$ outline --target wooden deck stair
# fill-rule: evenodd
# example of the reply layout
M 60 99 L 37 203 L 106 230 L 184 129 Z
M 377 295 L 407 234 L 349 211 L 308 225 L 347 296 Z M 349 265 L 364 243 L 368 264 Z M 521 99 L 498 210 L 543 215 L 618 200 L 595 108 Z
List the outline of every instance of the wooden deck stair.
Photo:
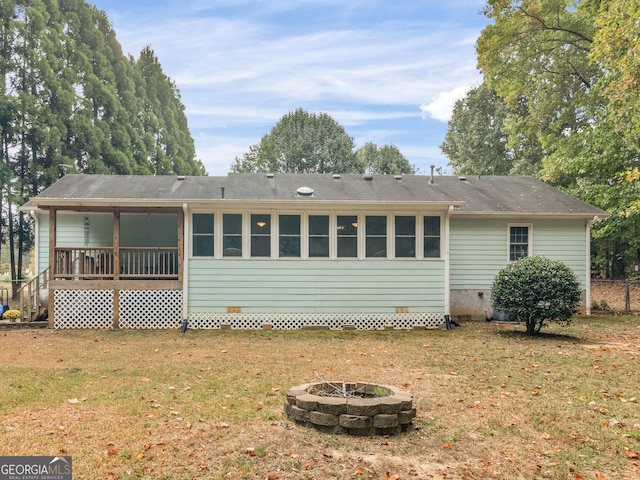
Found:
M 47 314 L 47 305 L 41 305 L 40 298 L 40 291 L 48 288 L 50 278 L 49 267 L 24 285 L 19 289 L 19 309 L 22 313 L 21 322 L 31 322 L 37 320 L 45 319 Z

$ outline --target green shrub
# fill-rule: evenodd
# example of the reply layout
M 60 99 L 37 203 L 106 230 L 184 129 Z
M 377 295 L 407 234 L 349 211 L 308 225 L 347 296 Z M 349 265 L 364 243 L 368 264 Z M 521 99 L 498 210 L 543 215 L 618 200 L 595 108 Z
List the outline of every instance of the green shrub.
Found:
M 612 310 L 611 306 L 609 305 L 607 301 L 603 299 L 603 300 L 599 301 L 599 302 L 594 300 L 591 304 L 591 309 L 594 310 L 598 310 L 607 312 L 611 312 Z
M 569 324 L 577 310 L 581 297 L 581 289 L 579 280 L 571 268 L 559 261 L 540 256 L 521 258 L 511 263 L 497 274 L 492 285 L 492 302 L 494 309 L 505 311 L 515 315 L 518 321 L 525 322 L 528 335 L 538 334 L 541 328 L 545 325 L 545 321 L 555 321 L 565 325 Z

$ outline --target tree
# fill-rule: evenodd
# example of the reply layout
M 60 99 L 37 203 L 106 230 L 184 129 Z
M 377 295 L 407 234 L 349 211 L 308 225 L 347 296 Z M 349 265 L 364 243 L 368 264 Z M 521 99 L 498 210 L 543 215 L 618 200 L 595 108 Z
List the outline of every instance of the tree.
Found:
M 477 44 L 478 64 L 483 73 L 485 83 L 504 99 L 511 113 L 507 121 L 510 135 L 509 141 L 513 147 L 519 138 L 525 139 L 537 138 L 540 144 L 546 176 L 558 184 L 566 165 L 578 159 L 595 114 L 602 100 L 591 92 L 601 74 L 601 68 L 588 60 L 595 29 L 595 12 L 594 1 L 560 0 L 488 0 L 484 14 L 495 22 L 483 30 Z
M 539 256 L 525 257 L 511 263 L 497 274 L 491 289 L 493 308 L 514 314 L 518 321 L 525 322 L 528 336 L 538 334 L 547 321 L 555 321 L 565 325 L 569 323 L 576 312 L 581 298 L 580 281 L 572 270 L 562 262 Z
M 175 83 L 164 73 L 156 55 L 150 47 L 145 47 L 142 51 L 136 65 L 140 72 L 145 86 L 144 107 L 143 105 L 146 147 L 152 164 L 154 174 L 203 175 L 205 171 L 201 163 L 193 160 L 195 156 L 195 148 L 193 139 L 190 134 L 184 106 L 181 102 L 179 91 Z
M 237 157 L 231 167 L 233 172 L 279 172 L 302 173 L 347 173 L 357 171 L 358 168 L 353 151 L 354 147 L 353 139 L 345 132 L 344 128 L 326 113 L 314 114 L 300 108 L 283 116 L 268 134 L 262 137 L 260 144 L 252 146 L 242 157 Z
M 607 118 L 629 146 L 640 152 L 640 104 L 637 99 L 640 88 L 640 29 L 637 22 L 640 17 L 640 3 L 636 1 L 626 1 L 618 0 L 602 2 L 596 21 L 597 30 L 594 36 L 593 46 L 589 57 L 597 64 L 602 65 L 603 71 L 599 85 L 604 95 L 610 102 L 607 112 Z
M 416 174 L 416 168 L 406 159 L 395 145 L 386 145 L 379 147 L 373 143 L 369 142 L 355 152 L 358 172 L 352 173 L 362 173 L 388 175 L 405 174 Z
M 640 227 L 640 215 L 635 214 L 637 183 L 633 174 L 640 158 L 640 107 L 636 95 L 639 85 L 640 31 L 637 27 L 640 6 L 637 1 L 611 0 L 488 0 L 484 14 L 495 22 L 484 29 L 477 43 L 478 64 L 483 73 L 484 83 L 505 101 L 508 111 L 504 124 L 506 145 L 526 159 L 540 158 L 542 168 L 536 173 L 544 180 L 612 213 L 608 219 L 600 220 L 593 225 L 594 245 L 602 271 L 615 276 L 629 274 L 640 261 L 640 243 L 636 240 Z
M 0 201 L 3 217 L 0 222 L 0 239 L 9 241 L 14 296 L 22 274 L 22 257 L 33 241 L 31 218 L 17 209 L 31 196 L 37 195 L 67 171 L 87 173 L 148 174 L 204 174 L 204 167 L 197 159 L 176 85 L 163 72 L 151 49 L 144 49 L 139 62 L 124 56 L 106 14 L 83 0 L 2 0 L 0 4 Z M 151 115 L 158 117 L 158 122 L 144 122 Z
M 512 159 L 508 153 L 504 125 L 507 113 L 505 102 L 484 84 L 468 91 L 465 97 L 455 103 L 451 120 L 448 123 L 448 129 L 444 141 L 440 146 L 441 150 L 449 159 L 449 163 L 453 168 L 456 174 L 497 175 L 507 175 L 511 170 Z

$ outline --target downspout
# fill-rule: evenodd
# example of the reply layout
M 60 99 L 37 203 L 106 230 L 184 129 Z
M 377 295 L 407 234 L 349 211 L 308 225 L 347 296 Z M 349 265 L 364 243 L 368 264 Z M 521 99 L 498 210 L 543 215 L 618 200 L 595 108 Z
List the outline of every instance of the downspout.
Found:
M 450 315 L 450 299 L 451 295 L 450 276 L 450 222 L 451 216 L 454 210 L 454 206 L 450 205 L 445 216 L 445 223 L 443 243 L 444 250 L 444 254 L 443 256 L 445 264 L 444 281 L 444 285 L 445 315 Z
M 188 297 L 189 260 L 188 253 L 190 250 L 191 239 L 188 235 L 190 228 L 190 218 L 188 214 L 189 209 L 187 203 L 183 203 L 182 210 L 183 208 L 183 262 L 182 295 L 182 317 L 183 321 L 188 319 Z
M 591 313 L 591 262 L 590 254 L 591 250 L 591 225 L 600 217 L 594 216 L 592 220 L 587 220 L 586 227 L 586 266 L 585 297 L 585 314 L 589 316 Z

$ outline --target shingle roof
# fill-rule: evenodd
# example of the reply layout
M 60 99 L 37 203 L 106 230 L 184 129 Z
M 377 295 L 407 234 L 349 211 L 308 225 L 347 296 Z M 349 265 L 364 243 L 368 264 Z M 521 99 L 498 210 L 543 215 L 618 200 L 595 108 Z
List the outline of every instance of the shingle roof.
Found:
M 533 177 L 509 176 L 456 177 L 448 176 L 436 176 L 431 180 L 429 176 L 413 175 L 375 175 L 370 177 L 350 174 L 333 175 L 327 174 L 278 174 L 271 175 L 261 174 L 230 174 L 224 177 L 128 176 L 104 175 L 66 175 L 30 201 L 36 206 L 61 205 L 67 202 L 77 204 L 105 201 L 112 205 L 139 204 L 144 201 L 149 207 L 161 202 L 165 204 L 173 202 L 178 206 L 185 202 L 220 200 L 224 196 L 224 200 L 292 202 L 362 202 L 375 204 L 394 203 L 444 203 L 456 206 L 454 214 L 509 214 L 603 216 L 606 212 L 558 190 Z M 312 195 L 302 195 L 297 191 L 302 186 L 313 191 Z

